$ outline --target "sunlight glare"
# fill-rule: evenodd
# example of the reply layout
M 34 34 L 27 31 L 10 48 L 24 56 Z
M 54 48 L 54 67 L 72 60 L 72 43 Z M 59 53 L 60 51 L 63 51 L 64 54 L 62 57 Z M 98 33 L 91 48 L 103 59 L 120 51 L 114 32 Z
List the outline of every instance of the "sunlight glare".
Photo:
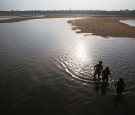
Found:
M 85 44 L 81 41 L 79 41 L 77 42 L 76 53 L 75 52 L 77 59 L 83 62 L 85 62 L 87 58 L 86 48 Z

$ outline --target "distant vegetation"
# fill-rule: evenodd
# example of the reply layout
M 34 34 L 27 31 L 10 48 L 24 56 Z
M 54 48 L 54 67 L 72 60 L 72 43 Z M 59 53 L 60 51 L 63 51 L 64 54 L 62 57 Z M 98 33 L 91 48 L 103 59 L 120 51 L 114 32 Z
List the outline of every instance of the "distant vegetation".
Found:
M 125 9 L 127 10 L 112 11 L 96 10 L 32 10 L 22 11 L 16 10 L 18 11 L 13 10 L 9 11 L 0 11 L 0 15 L 38 15 L 53 14 L 84 14 L 99 15 L 113 15 L 128 16 L 135 16 L 135 10 L 131 10 Z

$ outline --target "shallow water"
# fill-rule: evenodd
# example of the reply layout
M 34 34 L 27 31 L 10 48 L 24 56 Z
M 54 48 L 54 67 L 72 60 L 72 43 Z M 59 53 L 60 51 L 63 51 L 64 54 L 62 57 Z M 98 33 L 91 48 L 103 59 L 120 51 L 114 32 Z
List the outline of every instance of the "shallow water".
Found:
M 130 26 L 134 26 L 135 28 L 135 20 L 121 20 L 120 22 L 130 25 Z
M 12 16 L 0 16 L 0 20 L 10 19 L 14 17 Z
M 0 18 L 0 20 L 3 20 L 10 19 L 12 18 Z
M 0 24 L 0 95 L 0 102 L 1 114 L 17 114 L 21 115 L 34 114 L 38 115 L 42 114 L 61 115 L 87 115 L 91 114 L 96 115 L 117 115 L 121 114 L 125 115 L 129 114 L 133 115 L 135 112 L 134 108 L 135 104 L 135 90 L 134 92 L 135 86 L 135 60 L 134 62 L 135 56 L 134 50 L 135 48 L 135 39 L 129 38 L 102 38 L 102 37 L 84 34 L 76 34 L 75 31 L 71 30 L 71 26 L 66 22 L 71 19 L 69 19 L 62 18 L 64 19 L 42 19 L 32 20 L 7 24 Z M 102 83 L 102 80 L 93 80 L 93 66 L 98 63 L 99 60 L 102 60 L 104 67 L 109 66 L 112 74 L 112 78 L 110 78 L 108 84 Z M 115 94 L 114 85 L 120 77 L 123 77 L 126 85 L 125 93 L 121 102 L 116 98 Z

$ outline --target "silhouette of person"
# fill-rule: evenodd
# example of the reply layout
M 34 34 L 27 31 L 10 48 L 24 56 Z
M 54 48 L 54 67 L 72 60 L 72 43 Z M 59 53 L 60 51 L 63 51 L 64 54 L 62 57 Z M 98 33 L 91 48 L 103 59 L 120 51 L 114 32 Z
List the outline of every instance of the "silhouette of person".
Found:
M 115 88 L 117 92 L 117 95 L 120 96 L 121 96 L 125 88 L 125 81 L 124 83 L 123 78 L 120 78 L 118 82 L 115 84 Z
M 99 61 L 99 64 L 96 64 L 94 67 L 94 80 L 97 74 L 98 76 L 98 80 L 100 77 L 101 72 L 102 73 L 103 68 L 102 61 Z
M 102 77 L 103 81 L 109 82 L 108 81 L 108 76 L 110 75 L 111 78 L 111 74 L 109 68 L 110 67 L 106 67 L 103 71 L 102 73 L 103 79 Z

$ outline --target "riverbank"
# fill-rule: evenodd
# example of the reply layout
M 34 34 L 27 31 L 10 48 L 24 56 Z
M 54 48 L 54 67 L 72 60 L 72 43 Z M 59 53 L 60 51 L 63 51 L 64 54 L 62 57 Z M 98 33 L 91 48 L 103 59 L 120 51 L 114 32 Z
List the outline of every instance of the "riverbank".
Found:
M 135 27 L 130 26 L 126 24 L 120 22 L 120 20 L 124 20 L 135 19 L 135 18 L 131 17 L 127 17 L 113 16 L 97 16 L 78 14 L 49 14 L 45 15 L 39 15 L 35 16 L 31 15 L 23 16 L 22 15 L 14 18 L 14 17 L 10 19 L 0 20 L 0 23 L 6 23 L 19 22 L 29 20 L 37 19 L 54 18 L 68 18 L 85 17 L 81 19 L 78 19 L 67 21 L 72 25 L 72 29 L 75 30 L 81 30 L 76 32 L 78 33 L 89 33 L 93 35 L 96 35 L 104 37 L 110 37 L 108 36 L 115 37 L 126 37 L 135 38 Z
M 120 20 L 124 20 L 135 19 L 135 18 L 129 17 L 111 17 L 101 16 L 97 16 L 95 17 L 91 17 L 83 19 L 79 19 L 73 20 L 68 21 L 68 23 L 69 23 L 74 27 L 71 29 L 75 30 L 79 30 L 77 29 L 81 30 L 76 32 L 79 33 L 91 33 L 92 35 L 96 35 L 104 37 L 110 37 L 108 36 L 115 37 L 128 37 L 135 38 L 135 27 L 130 26 L 126 24 L 120 22 Z
M 45 15 L 35 15 L 37 16 L 33 15 L 35 16 L 31 15 L 19 15 L 15 16 L 15 19 L 13 15 L 13 18 L 10 19 L 0 20 L 0 23 L 8 23 L 19 22 L 28 20 L 37 19 L 51 18 L 67 18 L 80 17 L 86 17 L 86 15 L 76 14 L 72 15 L 74 14 L 49 14 Z

